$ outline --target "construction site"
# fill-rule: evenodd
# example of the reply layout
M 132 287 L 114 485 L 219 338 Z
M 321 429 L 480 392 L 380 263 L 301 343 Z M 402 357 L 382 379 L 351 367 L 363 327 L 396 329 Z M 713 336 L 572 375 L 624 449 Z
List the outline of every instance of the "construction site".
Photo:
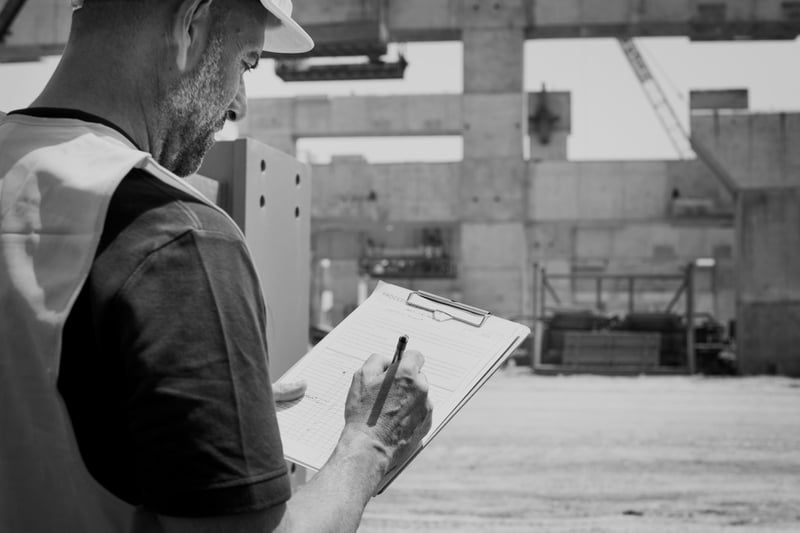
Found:
M 251 98 L 236 140 L 220 141 L 192 183 L 229 212 L 245 232 L 261 275 L 269 313 L 271 372 L 277 376 L 350 313 L 382 281 L 460 301 L 532 328 L 530 334 L 502 368 L 389 490 L 369 503 L 360 531 L 515 532 L 742 532 L 797 531 L 800 525 L 800 301 L 800 111 L 752 111 L 747 87 L 698 88 L 686 95 L 687 108 L 676 108 L 640 44 L 648 38 L 673 37 L 699 42 L 795 41 L 800 33 L 800 0 L 297 0 L 293 15 L 316 41 L 314 50 L 298 57 L 265 55 L 284 84 L 402 79 L 408 60 L 387 52 L 399 43 L 461 42 L 463 87 L 461 94 L 309 95 Z M 573 94 L 558 88 L 524 89 L 524 43 L 549 39 L 606 39 L 615 42 L 671 145 L 675 157 L 655 160 L 571 160 L 567 146 L 576 124 Z M 69 33 L 70 7 L 66 0 L 6 0 L 0 12 L 0 63 L 24 63 L 59 54 Z M 461 161 L 372 163 L 360 156 L 334 157 L 329 163 L 298 162 L 298 143 L 307 138 L 460 137 Z

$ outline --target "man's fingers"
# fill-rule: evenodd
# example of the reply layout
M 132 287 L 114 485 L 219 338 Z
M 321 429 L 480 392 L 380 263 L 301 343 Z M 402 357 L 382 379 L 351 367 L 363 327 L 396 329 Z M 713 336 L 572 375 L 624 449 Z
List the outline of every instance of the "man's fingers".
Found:
M 398 372 L 409 376 L 416 377 L 420 372 L 425 360 L 423 355 L 419 351 L 413 350 L 407 350 L 403 355 L 398 370 Z
M 292 401 L 302 397 L 305 393 L 307 386 L 306 382 L 300 381 L 296 382 L 279 382 L 272 385 L 275 403 L 283 403 Z
M 432 426 L 433 417 L 433 407 L 432 403 L 428 397 L 426 401 L 426 406 L 427 414 L 424 422 L 423 423 L 424 433 L 423 431 L 423 436 L 427 434 L 430 430 Z
M 370 377 L 383 374 L 391 362 L 391 359 L 385 355 L 379 354 L 372 354 L 363 365 L 362 370 L 365 377 Z

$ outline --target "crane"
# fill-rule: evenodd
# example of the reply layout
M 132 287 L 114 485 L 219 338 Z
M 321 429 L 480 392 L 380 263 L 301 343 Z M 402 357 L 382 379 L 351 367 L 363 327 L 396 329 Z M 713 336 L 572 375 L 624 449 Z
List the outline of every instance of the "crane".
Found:
M 696 158 L 706 164 L 711 171 L 728 191 L 732 196 L 736 194 L 737 186 L 729 172 L 705 146 L 691 135 L 681 123 L 675 111 L 666 97 L 664 91 L 652 73 L 633 38 L 628 37 L 618 39 L 624 54 L 642 87 L 649 102 L 663 126 L 671 142 L 681 159 L 687 160 Z

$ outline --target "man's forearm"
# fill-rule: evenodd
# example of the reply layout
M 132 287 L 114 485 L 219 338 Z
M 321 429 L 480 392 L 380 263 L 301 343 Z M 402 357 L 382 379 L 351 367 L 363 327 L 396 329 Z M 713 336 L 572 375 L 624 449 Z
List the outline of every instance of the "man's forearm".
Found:
M 389 465 L 389 456 L 385 449 L 367 435 L 356 430 L 346 429 L 340 441 L 328 462 L 310 481 L 296 492 L 288 503 L 288 510 L 278 531 L 322 533 L 326 532 L 355 532 L 358 526 L 364 509 Z
M 388 467 L 389 461 L 387 452 L 369 436 L 356 430 L 346 429 L 331 457 L 324 467 L 285 504 L 269 509 L 237 515 L 202 518 L 179 518 L 164 516 L 158 516 L 160 525 L 166 533 L 337 533 L 355 532 L 360 522 L 364 508 Z

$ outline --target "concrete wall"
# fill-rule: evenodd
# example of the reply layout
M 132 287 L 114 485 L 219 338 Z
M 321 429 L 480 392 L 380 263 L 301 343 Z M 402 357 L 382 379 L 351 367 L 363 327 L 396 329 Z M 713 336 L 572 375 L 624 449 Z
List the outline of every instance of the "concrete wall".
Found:
M 703 163 L 696 161 L 588 161 L 584 162 L 562 161 L 533 161 L 529 166 L 529 176 L 531 183 L 528 200 L 529 218 L 540 220 L 645 220 L 663 219 L 669 216 L 672 196 L 677 191 L 681 198 L 707 199 L 713 207 L 712 215 L 732 214 L 733 208 L 732 198 Z
M 529 314 L 529 266 L 536 261 L 565 274 L 581 268 L 600 268 L 603 272 L 623 274 L 679 273 L 686 264 L 699 257 L 715 257 L 720 264 L 733 256 L 734 235 L 731 218 L 686 220 L 669 218 L 670 192 L 678 182 L 687 191 L 717 190 L 712 181 L 711 186 L 695 183 L 694 179 L 709 179 L 694 163 L 605 161 L 601 162 L 578 162 L 556 161 L 516 163 L 505 158 L 484 158 L 458 163 L 369 164 L 361 157 L 341 157 L 312 169 L 313 217 L 318 223 L 341 227 L 315 245 L 322 257 L 354 260 L 361 251 L 355 236 L 364 222 L 382 222 L 388 224 L 451 222 L 459 225 L 461 236 L 457 254 L 461 275 L 458 281 L 460 294 L 470 302 L 510 316 Z M 720 284 L 719 303 L 706 303 L 705 308 L 724 320 L 733 317 L 733 284 Z M 354 287 L 354 265 L 345 284 Z M 523 203 L 515 191 L 528 190 Z
M 459 163 L 417 163 L 370 165 L 361 157 L 333 158 L 331 165 L 314 165 L 312 176 L 312 216 L 318 219 L 331 219 L 404 222 L 409 221 L 453 221 L 458 219 L 459 208 L 458 179 L 460 167 Z
M 800 186 L 743 191 L 740 196 L 737 211 L 737 244 L 738 324 L 738 345 L 742 371 L 748 373 L 779 373 L 800 377 Z
M 544 221 L 557 220 L 635 220 L 665 218 L 668 212 L 671 185 L 665 162 L 587 162 L 547 161 L 530 165 L 532 187 L 529 194 L 529 208 L 532 219 Z
M 695 161 L 604 161 L 593 162 L 544 161 L 529 163 L 530 188 L 528 202 L 528 245 L 530 261 L 539 263 L 549 272 L 561 274 L 584 271 L 612 274 L 680 274 L 687 264 L 701 257 L 714 257 L 719 267 L 697 279 L 697 310 L 713 313 L 722 322 L 734 318 L 734 288 L 724 264 L 732 258 L 734 237 L 731 200 L 702 163 Z M 636 289 L 637 297 L 636 308 L 640 310 L 662 310 L 671 299 L 680 281 L 666 283 L 640 282 Z M 706 216 L 688 218 L 676 217 L 671 214 L 672 193 L 677 189 L 683 198 L 691 197 L 708 199 L 715 208 Z M 565 304 L 584 306 L 595 304 L 595 286 L 576 286 L 566 284 L 562 287 Z M 606 282 L 604 299 L 608 312 L 623 312 L 627 307 L 627 285 Z
M 734 210 L 734 198 L 721 182 L 704 163 L 696 160 L 685 161 L 681 160 L 666 161 L 666 171 L 668 175 L 670 191 L 677 190 L 681 197 L 688 198 L 704 198 L 711 201 L 716 211 L 721 214 L 732 214 Z

